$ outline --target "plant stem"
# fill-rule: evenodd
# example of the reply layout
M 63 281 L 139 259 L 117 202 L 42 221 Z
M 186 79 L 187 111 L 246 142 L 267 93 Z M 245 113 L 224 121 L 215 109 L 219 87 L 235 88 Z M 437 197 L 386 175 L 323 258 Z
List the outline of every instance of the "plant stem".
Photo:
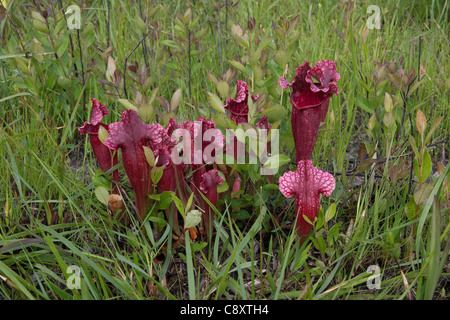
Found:
M 221 33 L 220 14 L 220 8 L 221 4 L 220 0 L 218 0 L 218 4 L 217 19 L 218 37 L 218 45 L 219 57 L 221 72 L 222 75 L 223 73 L 223 63 L 222 59 L 221 40 Z
M 80 35 L 78 28 L 76 31 L 80 55 L 81 71 L 82 78 L 83 92 L 83 108 L 86 108 L 86 101 L 85 84 L 84 65 L 83 60 L 83 55 L 81 46 Z
M 107 49 L 110 45 L 110 0 L 107 0 L 107 32 Z
M 142 50 L 144 61 L 145 64 L 148 69 L 149 65 L 147 57 L 147 50 L 145 38 L 144 41 L 142 43 Z M 146 22 L 146 21 L 144 18 L 143 12 L 142 9 L 142 2 L 143 1 L 139 0 L 139 6 L 140 16 L 143 21 Z M 143 35 L 144 37 L 144 34 Z
M 125 98 L 128 99 L 128 96 L 126 88 L 126 69 L 127 63 L 129 58 L 141 44 L 145 39 L 148 35 L 149 33 L 147 32 L 139 42 L 133 49 L 125 59 L 124 65 L 123 80 L 123 86 Z
M 188 31 L 188 86 L 189 98 L 191 98 L 191 39 L 191 32 L 189 28 Z

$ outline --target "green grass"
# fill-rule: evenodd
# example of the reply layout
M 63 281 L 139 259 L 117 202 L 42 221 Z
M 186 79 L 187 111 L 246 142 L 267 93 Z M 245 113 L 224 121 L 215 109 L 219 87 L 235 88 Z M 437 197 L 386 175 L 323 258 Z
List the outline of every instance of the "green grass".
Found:
M 150 1 L 142 1 L 142 13 L 147 25 L 139 23 L 140 8 L 128 1 L 88 1 L 82 13 L 82 26 L 78 33 L 66 29 L 58 0 L 46 20 L 32 13 L 38 9 L 19 0 L 3 1 L 9 14 L 0 14 L 0 177 L 0 299 L 405 299 L 448 299 L 449 295 L 449 153 L 450 114 L 449 109 L 449 1 L 380 1 L 382 29 L 367 30 L 366 23 L 371 14 L 366 11 L 371 2 L 241 1 L 236 7 L 223 5 L 226 1 L 165 1 L 154 10 Z M 202 115 L 209 119 L 216 113 L 208 101 L 208 91 L 222 99 L 235 96 L 235 79 L 245 80 L 253 93 L 265 94 L 268 119 L 280 121 L 281 152 L 295 159 L 291 130 L 289 96 L 277 85 L 280 75 L 291 81 L 296 67 L 306 61 L 335 60 L 341 77 L 338 96 L 332 97 L 326 123 L 321 130 L 313 158 L 316 167 L 334 173 L 337 185 L 331 197 L 321 199 L 322 209 L 313 234 L 301 245 L 293 234 L 294 206 L 281 193 L 240 168 L 244 184 L 254 191 L 242 195 L 239 200 L 225 197 L 216 216 L 216 231 L 209 241 L 184 242 L 170 236 L 170 225 L 155 215 L 142 224 L 133 221 L 133 228 L 119 224 L 94 194 L 98 167 L 87 139 L 76 130 L 89 118 L 91 96 L 109 107 L 108 122 L 118 121 L 125 106 L 118 101 L 125 98 L 123 75 L 125 61 L 143 67 L 147 56 L 148 72 L 138 76 L 127 70 L 127 94 L 130 101 L 152 100 L 150 122 L 165 122 L 170 114 L 162 105 L 179 88 L 183 89 L 182 103 L 172 114 L 179 120 L 193 120 Z M 376 85 L 373 75 L 378 63 L 402 61 L 406 73 L 413 69 L 418 77 L 407 87 L 397 88 L 389 78 Z M 229 69 L 237 71 L 225 95 L 218 89 L 209 73 L 220 79 Z M 68 289 L 69 265 L 79 267 L 81 289 Z M 248 44 L 241 44 L 233 33 L 234 24 L 248 30 L 254 20 Z M 368 288 L 373 273 L 366 272 L 371 265 L 380 267 L 380 288 Z M 392 126 L 386 119 L 385 92 L 393 99 Z M 106 55 L 107 41 L 112 48 L 110 68 L 120 74 L 114 87 Z M 418 131 L 416 120 L 418 109 L 427 117 L 424 136 Z M 439 118 L 443 117 L 426 144 L 424 138 Z M 328 220 L 325 212 L 334 203 L 337 212 Z M 419 177 L 430 168 L 432 177 L 423 182 Z M 277 175 L 296 167 L 286 163 Z M 263 57 L 258 59 L 260 43 L 264 43 Z M 146 52 L 139 44 L 145 34 Z M 107 5 L 111 8 L 108 34 Z M 135 211 L 131 202 L 127 202 L 130 215 Z M 429 161 L 423 158 L 421 150 L 427 150 Z M 222 5 L 218 25 L 217 4 Z M 41 24 L 49 22 L 49 33 Z M 410 168 L 415 160 L 419 171 Z M 378 162 L 364 161 L 364 155 Z M 47 0 L 42 8 L 53 6 Z M 120 182 L 127 188 L 126 176 Z

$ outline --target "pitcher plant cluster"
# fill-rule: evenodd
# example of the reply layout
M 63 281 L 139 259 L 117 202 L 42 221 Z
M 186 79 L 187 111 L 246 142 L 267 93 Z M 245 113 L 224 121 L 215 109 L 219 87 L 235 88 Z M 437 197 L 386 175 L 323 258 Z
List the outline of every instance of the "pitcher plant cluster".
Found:
M 241 178 L 234 165 L 245 163 L 260 164 L 260 174 L 267 177 L 268 183 L 273 183 L 279 168 L 279 140 L 278 129 L 273 128 L 266 115 L 261 116 L 254 125 L 249 125 L 249 105 L 258 100 L 259 96 L 250 94 L 247 83 L 236 79 L 236 98 L 227 98 L 224 107 L 234 124 L 232 128 L 219 128 L 214 121 L 201 117 L 193 121 L 178 122 L 172 116 L 165 127 L 158 123 L 150 124 L 143 122 L 135 110 L 129 109 L 123 112 L 120 121 L 107 124 L 102 122 L 105 115 L 109 113 L 105 105 L 93 98 L 90 121 L 78 128 L 80 133 L 89 135 L 90 144 L 101 171 L 110 173 L 111 186 L 108 205 L 118 199 L 119 206 L 111 210 L 123 221 L 128 221 L 129 217 L 125 213 L 122 197 L 124 190 L 121 186 L 119 170 L 123 169 L 134 192 L 134 201 L 138 219 L 142 222 L 155 208 L 164 210 L 166 218 L 172 225 L 175 233 L 182 234 L 179 224 L 179 216 L 184 217 L 184 229 L 189 229 L 191 238 L 197 237 L 197 231 L 204 235 L 210 235 L 214 229 L 214 219 L 221 191 L 227 190 L 233 194 L 241 190 Z M 337 82 L 340 76 L 333 61 L 324 60 L 311 67 L 308 62 L 298 67 L 292 84 L 281 77 L 279 83 L 283 89 L 292 88 L 290 99 L 292 106 L 291 120 L 293 137 L 295 142 L 297 170 L 285 172 L 279 179 L 279 191 L 288 198 L 295 196 L 296 232 L 303 241 L 313 229 L 311 223 L 320 210 L 320 194 L 328 196 L 334 191 L 335 183 L 333 176 L 314 167 L 311 160 L 320 124 L 325 120 L 331 96 L 338 93 Z M 188 213 L 197 218 L 199 223 L 186 222 Z M 169 206 L 172 201 L 183 205 Z

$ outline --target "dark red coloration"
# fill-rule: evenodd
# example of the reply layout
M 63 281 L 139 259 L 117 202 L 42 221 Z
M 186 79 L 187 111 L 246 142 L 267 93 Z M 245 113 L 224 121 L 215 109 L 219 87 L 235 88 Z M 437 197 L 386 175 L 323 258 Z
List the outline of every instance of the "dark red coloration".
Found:
M 201 189 L 201 186 L 205 184 L 205 179 L 210 179 L 209 172 L 217 172 L 217 170 L 213 170 L 213 164 L 216 154 L 216 150 L 219 150 L 225 146 L 225 138 L 219 129 L 216 129 L 214 121 L 209 121 L 202 117 L 201 117 L 194 121 L 185 121 L 181 127 L 189 132 L 191 140 L 191 160 L 192 178 L 190 186 L 191 190 L 195 195 L 198 205 L 204 212 L 204 218 L 205 226 L 209 226 L 209 217 L 211 209 L 200 193 Z M 217 200 L 217 189 L 216 192 L 216 198 L 215 203 Z
M 223 107 L 230 112 L 230 118 L 237 124 L 244 123 L 248 123 L 248 117 L 249 109 L 248 105 L 249 89 L 247 84 L 243 81 L 237 79 L 237 91 L 235 100 L 230 98 L 226 100 L 226 105 Z M 242 142 L 238 141 L 236 137 L 231 134 L 229 138 L 233 140 L 233 150 L 229 149 L 225 151 L 228 155 L 232 156 L 237 160 L 237 149 L 243 149 L 244 145 Z M 258 128 L 265 129 L 269 130 L 271 125 L 267 120 L 267 116 L 262 116 L 256 126 Z M 255 101 L 260 97 L 257 95 L 251 95 L 251 99 Z
M 293 83 L 288 83 L 284 78 L 280 78 L 279 82 L 282 88 L 286 88 L 290 85 L 293 90 L 290 99 L 293 106 L 291 118 L 292 124 L 292 128 L 296 149 L 296 158 L 297 162 L 301 160 L 310 160 L 317 140 L 317 135 L 320 123 L 324 121 L 329 107 L 329 100 L 333 94 L 338 94 L 338 88 L 335 82 L 340 79 L 340 75 L 336 71 L 336 64 L 332 61 L 324 60 L 317 63 L 314 67 L 310 68 L 309 61 L 297 67 L 295 77 Z
M 91 111 L 90 122 L 85 122 L 83 126 L 78 128 L 81 134 L 89 134 L 90 143 L 100 168 L 103 172 L 107 172 L 118 163 L 118 159 L 117 154 L 113 156 L 113 152 L 105 145 L 100 140 L 98 136 L 99 127 L 103 126 L 108 132 L 109 126 L 101 122 L 104 116 L 109 114 L 109 113 L 105 105 L 101 104 L 97 99 L 92 98 L 92 107 Z M 119 180 L 119 174 L 118 169 L 112 172 L 113 188 L 113 193 L 119 194 L 118 188 L 116 184 Z
M 211 204 L 215 207 L 217 204 L 218 197 L 217 186 L 223 184 L 223 177 L 221 177 L 216 169 L 212 169 L 202 174 L 201 178 L 202 180 L 200 184 L 200 190 L 205 196 Z M 215 213 L 213 208 L 205 201 L 205 206 L 202 215 L 204 227 L 206 231 L 209 235 L 209 231 L 213 229 L 214 223 L 214 219 Z
M 146 124 L 140 120 L 137 114 L 134 110 L 127 110 L 122 113 L 122 121 L 109 124 L 109 132 L 110 136 L 104 142 L 110 149 L 115 150 L 121 149 L 123 165 L 135 193 L 136 200 L 136 204 L 141 221 L 144 219 L 150 204 L 150 198 L 147 196 L 153 192 L 153 188 L 150 175 L 151 168 L 148 163 L 145 157 L 143 146 L 159 145 L 163 140 L 164 128 L 158 124 Z
M 269 123 L 267 119 L 268 118 L 267 115 L 263 115 L 256 124 L 256 128 L 260 129 L 264 129 L 268 131 L 266 133 L 268 136 L 269 132 L 269 131 L 272 126 L 273 125 Z M 270 143 L 268 140 L 266 149 L 267 148 L 266 153 L 270 152 Z
M 312 229 L 312 225 L 307 222 L 303 217 L 304 214 L 309 220 L 313 222 L 319 211 L 320 207 L 320 194 L 327 196 L 331 195 L 335 187 L 335 180 L 333 176 L 327 172 L 322 171 L 313 166 L 312 160 L 303 160 L 298 162 L 297 170 L 284 173 L 279 180 L 279 190 L 288 198 L 295 196 L 297 223 L 297 235 L 303 240 L 307 237 Z
M 267 115 L 263 115 L 256 124 L 255 126 L 260 129 L 263 129 L 270 130 L 272 124 L 269 123 L 267 119 L 268 119 L 268 117 Z
M 166 191 L 170 191 L 175 192 L 182 201 L 185 206 L 189 195 L 188 194 L 186 188 L 184 174 L 185 168 L 185 164 L 176 165 L 172 162 L 171 155 L 172 150 L 176 143 L 172 136 L 173 132 L 177 129 L 181 128 L 181 126 L 177 124 L 175 119 L 170 118 L 167 126 L 164 130 L 163 139 L 162 143 L 154 145 L 154 153 L 155 157 L 158 157 L 158 166 L 165 166 L 162 176 L 158 183 L 158 189 L 159 193 Z M 178 212 L 175 206 L 173 209 L 173 226 L 175 233 L 180 234 L 180 231 L 178 223 Z M 169 221 L 170 208 L 166 208 L 166 216 Z
M 190 161 L 194 166 L 207 164 L 211 164 L 215 160 L 216 150 L 219 150 L 225 146 L 225 138 L 220 130 L 215 128 L 215 123 L 200 116 L 196 121 L 184 121 L 181 128 L 189 132 L 190 142 L 190 155 L 188 154 L 185 160 Z
M 237 91 L 235 99 L 229 98 L 226 101 L 226 105 L 223 107 L 230 112 L 230 118 L 238 124 L 241 123 L 248 123 L 248 113 L 249 111 L 248 104 L 249 88 L 245 81 L 237 80 Z M 258 99 L 258 95 L 251 95 L 252 100 L 255 101 Z
M 235 177 L 232 188 L 231 195 L 233 197 L 240 198 L 240 194 L 236 195 L 234 194 L 241 190 L 241 186 L 242 182 L 241 178 L 238 172 L 236 170 L 234 174 L 235 176 Z

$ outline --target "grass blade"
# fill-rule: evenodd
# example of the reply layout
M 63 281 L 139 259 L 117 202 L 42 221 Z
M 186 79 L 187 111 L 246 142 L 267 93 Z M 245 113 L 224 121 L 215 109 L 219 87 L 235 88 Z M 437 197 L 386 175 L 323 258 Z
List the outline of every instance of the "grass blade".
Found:
M 186 230 L 185 235 L 186 257 L 187 271 L 188 281 L 189 295 L 190 300 L 195 300 L 196 298 L 195 281 L 194 270 L 192 253 L 190 239 L 190 235 L 188 230 Z

